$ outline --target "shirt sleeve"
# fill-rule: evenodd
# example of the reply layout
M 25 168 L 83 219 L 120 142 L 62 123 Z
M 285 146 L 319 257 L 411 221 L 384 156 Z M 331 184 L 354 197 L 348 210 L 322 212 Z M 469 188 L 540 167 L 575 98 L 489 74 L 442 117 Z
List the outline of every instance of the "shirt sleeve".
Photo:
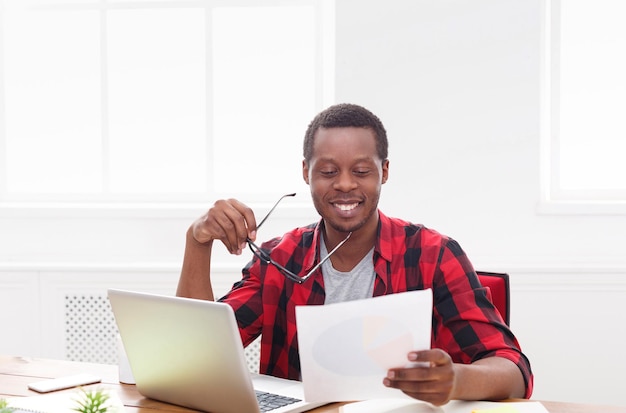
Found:
M 518 366 L 525 380 L 527 399 L 532 395 L 533 378 L 529 361 L 523 353 L 517 340 L 490 300 L 486 288 L 482 287 L 470 262 L 456 241 L 448 239 L 442 246 L 439 256 L 439 264 L 435 269 L 432 281 L 434 303 L 433 326 L 433 347 L 445 349 L 455 362 L 468 364 L 480 359 L 493 356 L 503 357 L 510 360 Z
M 262 293 L 261 282 L 258 273 L 260 269 L 259 260 L 255 257 L 242 269 L 242 279 L 234 283 L 230 291 L 218 301 L 229 304 L 233 308 L 244 347 L 256 339 L 261 332 L 263 316 Z

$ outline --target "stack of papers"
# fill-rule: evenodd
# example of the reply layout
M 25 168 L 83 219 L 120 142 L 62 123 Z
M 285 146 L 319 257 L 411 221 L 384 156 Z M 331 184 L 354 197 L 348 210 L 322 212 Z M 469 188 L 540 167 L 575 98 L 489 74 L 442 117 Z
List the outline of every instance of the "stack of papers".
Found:
M 549 413 L 547 409 L 539 402 L 495 402 L 473 401 L 452 401 L 445 405 L 440 407 L 434 406 L 428 403 L 415 400 L 397 399 L 376 399 L 347 404 L 339 409 L 341 413 Z

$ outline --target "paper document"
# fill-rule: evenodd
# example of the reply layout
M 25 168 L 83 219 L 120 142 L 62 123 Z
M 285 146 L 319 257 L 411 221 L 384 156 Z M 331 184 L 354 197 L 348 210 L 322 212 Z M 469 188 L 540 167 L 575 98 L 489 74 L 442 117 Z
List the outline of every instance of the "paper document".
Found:
M 452 401 L 443 406 L 436 406 L 416 400 L 398 399 L 377 399 L 372 400 L 350 403 L 339 408 L 341 413 L 453 413 L 549 413 L 545 407 L 539 402 L 526 401 L 522 402 L 496 402 L 474 401 Z
M 302 376 L 306 401 L 316 402 L 368 400 L 366 399 L 408 397 L 398 390 L 385 387 L 382 383 L 389 368 L 405 366 L 408 362 L 407 355 L 409 351 L 429 349 L 431 342 L 432 304 L 432 291 L 428 289 L 388 295 L 379 297 L 320 306 L 296 306 L 296 317 Z

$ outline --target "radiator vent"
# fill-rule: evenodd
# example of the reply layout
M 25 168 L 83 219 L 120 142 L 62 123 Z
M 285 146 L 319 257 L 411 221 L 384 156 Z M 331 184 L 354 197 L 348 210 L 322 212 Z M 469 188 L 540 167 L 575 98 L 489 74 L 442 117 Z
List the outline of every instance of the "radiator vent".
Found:
M 260 353 L 260 337 L 254 341 L 246 347 L 244 351 L 248 368 L 250 372 L 255 373 L 259 373 Z
M 118 332 L 114 317 L 107 297 L 100 295 L 65 295 L 65 323 L 66 359 L 74 361 L 108 364 L 118 364 L 116 337 Z M 260 349 L 260 337 L 245 349 L 246 364 L 251 372 L 257 373 L 259 369 Z
M 66 359 L 73 361 L 88 362 L 108 364 L 117 364 L 116 338 L 117 334 L 117 328 L 111 308 L 107 297 L 100 295 L 65 295 L 65 325 Z

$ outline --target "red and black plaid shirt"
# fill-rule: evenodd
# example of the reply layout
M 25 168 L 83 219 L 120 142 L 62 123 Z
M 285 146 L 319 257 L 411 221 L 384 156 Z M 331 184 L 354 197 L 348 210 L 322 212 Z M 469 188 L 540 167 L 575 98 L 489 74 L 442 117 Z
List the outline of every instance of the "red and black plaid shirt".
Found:
M 526 384 L 526 397 L 531 397 L 533 378 L 529 362 L 521 350 L 517 340 L 487 297 L 486 290 L 481 287 L 472 265 L 457 242 L 430 229 L 395 218 L 387 217 L 379 211 L 379 232 L 373 258 L 375 271 L 374 296 L 431 288 L 433 292 L 433 326 L 432 347 L 442 349 L 449 353 L 454 362 L 467 364 L 486 357 L 496 355 L 511 360 L 520 368 Z M 261 333 L 260 373 L 298 380 L 300 376 L 300 363 L 298 349 L 295 307 L 299 305 L 322 305 L 326 301 L 321 270 L 302 285 L 285 278 L 273 265 L 267 265 L 255 257 L 243 270 L 242 280 L 234 284 L 232 290 L 220 300 L 229 303 L 234 309 L 244 345 L 251 343 Z M 320 223 L 293 230 L 282 237 L 265 242 L 260 248 L 271 252 L 272 258 L 296 274 L 306 274 L 319 260 Z

